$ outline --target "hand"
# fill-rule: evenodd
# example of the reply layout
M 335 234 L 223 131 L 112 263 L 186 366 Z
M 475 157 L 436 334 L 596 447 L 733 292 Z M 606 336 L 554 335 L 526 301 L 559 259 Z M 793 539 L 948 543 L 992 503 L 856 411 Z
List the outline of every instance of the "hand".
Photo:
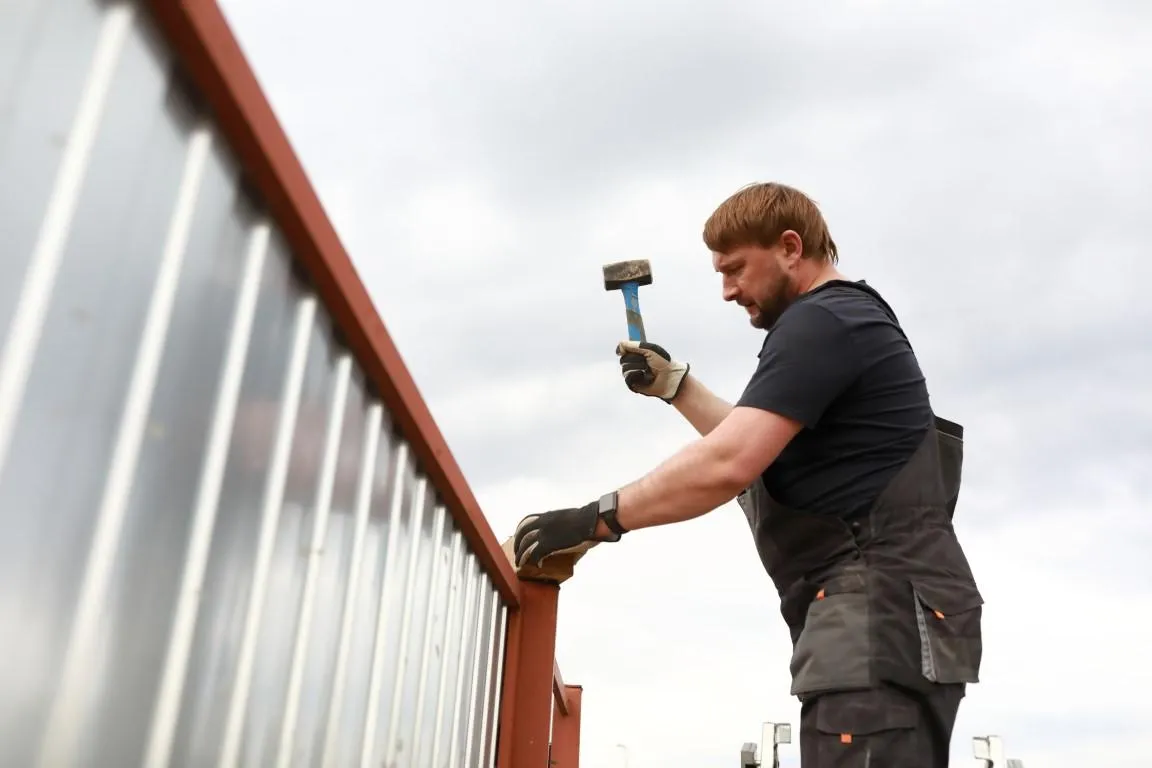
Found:
M 625 383 L 632 391 L 648 396 L 658 397 L 670 403 L 679 392 L 682 383 L 690 368 L 688 364 L 673 361 L 669 353 L 658 345 L 646 342 L 623 341 L 618 344 L 616 352 L 619 357 Z
M 594 538 L 598 520 L 599 502 L 595 501 L 580 508 L 559 509 L 525 517 L 516 528 L 513 544 L 517 569 L 530 563 L 538 567 L 543 559 L 554 554 L 581 550 L 588 542 L 599 541 Z

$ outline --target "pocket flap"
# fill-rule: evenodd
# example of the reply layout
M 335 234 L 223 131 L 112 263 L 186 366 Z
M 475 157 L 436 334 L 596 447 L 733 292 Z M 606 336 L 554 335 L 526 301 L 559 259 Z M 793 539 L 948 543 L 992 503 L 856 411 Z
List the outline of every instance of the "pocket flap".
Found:
M 837 692 L 821 695 L 816 704 L 816 726 L 819 731 L 827 734 L 861 736 L 894 730 L 915 728 L 919 721 L 919 711 L 915 703 L 888 689 Z
M 833 576 L 822 582 L 818 594 L 819 598 L 829 597 L 840 594 L 866 593 L 867 589 L 867 583 L 862 573 L 858 571 L 847 571 Z
M 982 606 L 984 602 L 980 592 L 972 585 L 940 584 L 929 581 L 913 580 L 912 587 L 917 599 L 932 612 L 937 612 L 946 616 L 953 616 L 971 611 Z

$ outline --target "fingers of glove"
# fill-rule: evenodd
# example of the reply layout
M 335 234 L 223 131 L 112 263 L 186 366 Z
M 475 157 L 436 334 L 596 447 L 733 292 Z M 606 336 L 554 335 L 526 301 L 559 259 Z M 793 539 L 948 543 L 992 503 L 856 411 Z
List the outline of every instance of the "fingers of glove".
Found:
M 546 557 L 556 552 L 576 546 L 592 538 L 595 530 L 598 506 L 594 503 L 581 508 L 554 510 L 538 515 L 526 517 L 520 523 L 514 536 L 514 549 L 517 568 L 527 563 L 538 565 Z
M 651 366 L 648 361 L 643 355 L 636 353 L 632 353 L 624 355 L 620 359 L 621 369 L 625 376 L 637 372 L 647 373 L 649 374 L 654 373 Z
M 541 520 L 541 515 L 531 515 L 522 519 L 514 532 L 513 546 L 517 567 L 522 566 L 526 555 L 535 547 L 540 534 L 539 527 Z
M 651 370 L 646 368 L 625 369 L 623 374 L 626 386 L 631 390 L 637 392 L 642 392 L 655 383 L 657 377 Z
M 539 562 L 547 553 L 541 551 L 540 544 L 538 540 L 538 532 L 532 531 L 521 540 L 516 550 L 516 566 L 519 568 L 530 562 L 534 564 L 539 564 Z
M 655 363 L 659 364 L 658 358 L 665 363 L 671 362 L 671 355 L 661 346 L 648 342 L 638 342 L 630 340 L 626 340 L 618 343 L 616 350 L 617 356 L 625 356 L 629 354 L 636 354 L 643 355 L 651 363 Z
M 646 341 L 638 343 L 640 350 L 647 352 L 653 353 L 661 358 L 666 362 L 671 362 L 671 355 L 662 346 Z
M 670 367 L 670 363 L 648 351 L 627 352 L 620 356 L 620 365 L 625 374 L 638 370 L 650 373 L 654 376 L 658 376 Z

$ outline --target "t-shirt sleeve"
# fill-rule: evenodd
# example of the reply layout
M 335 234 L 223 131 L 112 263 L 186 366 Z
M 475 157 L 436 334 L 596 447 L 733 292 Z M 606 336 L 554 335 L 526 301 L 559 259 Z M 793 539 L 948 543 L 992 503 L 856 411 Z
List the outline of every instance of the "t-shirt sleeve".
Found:
M 798 421 L 808 428 L 815 427 L 828 406 L 853 382 L 860 372 L 859 351 L 854 344 L 849 327 L 821 305 L 800 303 L 789 309 L 770 332 L 760 353 L 758 366 L 736 405 L 767 410 Z

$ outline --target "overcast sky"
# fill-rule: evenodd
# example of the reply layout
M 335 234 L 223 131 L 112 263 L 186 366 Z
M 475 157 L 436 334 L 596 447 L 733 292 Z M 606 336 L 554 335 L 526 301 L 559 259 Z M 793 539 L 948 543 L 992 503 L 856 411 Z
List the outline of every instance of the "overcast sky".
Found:
M 699 233 L 713 207 L 745 182 L 777 179 L 817 198 L 840 248 L 842 270 L 877 287 L 895 306 L 919 354 L 938 413 L 965 425 L 967 461 L 956 524 L 987 601 L 983 677 L 963 705 L 953 745 L 958 765 L 969 765 L 971 736 L 997 732 L 1028 768 L 1135 768 L 1149 765 L 1152 479 L 1139 474 L 1152 463 L 1152 254 L 1148 251 L 1152 221 L 1152 5 L 1134 0 L 911 3 L 857 0 L 785 5 L 739 0 L 704 3 L 640 1 L 371 3 L 358 0 L 227 0 L 222 4 L 393 335 L 500 540 L 524 514 L 583 503 L 647 471 L 694 435 L 670 407 L 625 390 L 612 349 L 625 332 L 622 300 L 601 287 L 600 265 L 626 258 L 650 258 L 656 282 L 640 294 L 647 330 L 719 394 L 734 400 L 752 371 L 760 341 L 741 309 L 724 304 Z M 740 510 L 728 505 L 692 523 L 636 533 L 589 554 L 562 593 L 558 654 L 564 676 L 585 686 L 582 766 L 621 767 L 652 768 L 734 765 L 741 742 L 758 740 L 762 720 L 798 721 L 798 705 L 788 694 L 789 641 Z M 795 744 L 783 764 L 799 765 Z

